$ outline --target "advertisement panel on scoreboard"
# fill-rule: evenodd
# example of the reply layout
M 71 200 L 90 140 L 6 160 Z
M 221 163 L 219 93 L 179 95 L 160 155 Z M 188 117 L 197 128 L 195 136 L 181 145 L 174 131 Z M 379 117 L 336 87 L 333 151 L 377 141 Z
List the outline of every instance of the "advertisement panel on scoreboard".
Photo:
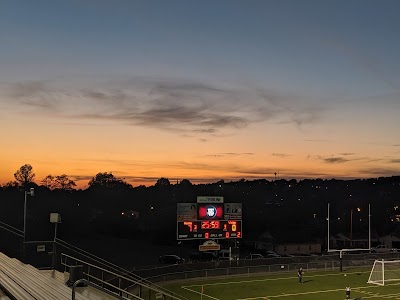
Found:
M 197 203 L 177 203 L 177 219 L 178 221 L 191 220 L 197 220 Z
M 225 203 L 224 206 L 224 219 L 228 219 L 226 220 L 232 219 L 241 220 L 242 218 L 242 203 Z

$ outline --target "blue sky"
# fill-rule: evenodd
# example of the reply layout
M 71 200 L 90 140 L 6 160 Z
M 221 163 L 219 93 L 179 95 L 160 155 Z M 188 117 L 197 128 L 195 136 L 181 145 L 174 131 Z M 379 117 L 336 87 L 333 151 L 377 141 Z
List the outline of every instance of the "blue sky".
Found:
M 289 80 L 294 85 L 319 85 L 330 90 L 343 89 L 350 92 L 369 85 L 366 81 L 381 89 L 393 79 L 394 84 L 399 81 L 396 74 L 398 67 L 397 53 L 400 49 L 398 36 L 399 20 L 397 13 L 400 5 L 397 1 L 192 1 L 40 1 L 4 1 L 0 24 L 3 29 L 2 63 L 6 65 L 13 76 L 25 76 L 29 79 L 52 76 L 63 76 L 67 70 L 70 74 L 98 72 L 124 74 L 171 74 L 179 76 L 209 77 L 209 73 L 256 84 L 265 84 L 266 80 L 276 82 Z M 36 72 L 28 76 L 33 67 Z
M 400 70 L 399 1 L 267 1 L 130 1 L 124 0 L 34 1 L 2 0 L 0 14 L 0 110 L 0 124 L 12 135 L 23 133 L 10 123 L 14 120 L 22 126 L 28 112 L 36 132 L 52 123 L 76 134 L 62 140 L 73 145 L 79 140 L 79 126 L 114 126 L 133 140 L 144 139 L 149 146 L 162 140 L 165 147 L 170 143 L 186 145 L 172 163 L 150 147 L 137 152 L 107 152 L 106 158 L 119 164 L 100 164 L 98 171 L 113 171 L 135 181 L 140 162 L 128 162 L 134 170 L 122 169 L 117 165 L 128 165 L 126 156 L 143 157 L 143 165 L 149 159 L 144 156 L 152 154 L 155 172 L 140 177 L 152 180 L 163 175 L 168 178 L 168 170 L 174 169 L 173 176 L 215 179 L 219 177 L 234 178 L 268 177 L 277 169 L 291 177 L 336 176 L 344 169 L 349 177 L 398 174 L 400 158 L 399 121 Z M 51 170 L 52 163 L 37 155 L 21 152 L 10 160 L 15 144 L 10 144 L 3 154 L 9 161 L 0 180 L 6 181 L 20 165 L 31 162 L 42 174 L 60 172 L 64 166 Z M 202 173 L 217 162 L 202 162 L 201 167 L 189 168 L 188 163 L 199 164 L 198 157 L 231 157 L 233 153 L 246 158 L 240 163 L 237 156 L 214 174 Z M 93 176 L 93 167 L 83 170 L 72 168 L 64 171 L 77 178 Z M 106 132 L 90 131 L 90 135 L 113 139 Z M 90 155 L 77 156 L 71 165 L 87 159 Z M 245 169 L 249 156 L 253 157 L 251 170 Z M 123 150 L 125 142 L 116 140 L 112 142 Z M 201 153 L 199 143 L 207 144 L 205 153 Z M 292 157 L 297 163 L 277 160 Z M 39 148 L 38 142 L 32 141 L 31 147 Z M 43 136 L 40 143 L 45 145 L 48 138 Z M 163 174 L 155 174 L 158 167 L 163 169 Z M 85 151 L 94 151 L 88 144 Z M 104 151 L 97 156 L 100 162 Z M 289 166 L 298 165 L 298 171 Z M 313 170 L 302 174 L 306 168 Z

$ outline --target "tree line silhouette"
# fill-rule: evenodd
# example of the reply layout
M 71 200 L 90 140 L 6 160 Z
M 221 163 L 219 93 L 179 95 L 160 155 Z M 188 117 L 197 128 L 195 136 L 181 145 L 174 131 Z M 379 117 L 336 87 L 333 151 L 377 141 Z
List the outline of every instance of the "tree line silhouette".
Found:
M 49 213 L 59 212 L 63 221 L 57 235 L 66 240 L 80 238 L 95 234 L 109 235 L 137 240 L 148 240 L 155 243 L 176 244 L 176 202 L 196 202 L 197 196 L 223 196 L 226 203 L 243 203 L 243 240 L 255 240 L 265 232 L 270 232 L 277 242 L 302 242 L 319 241 L 324 244 L 326 240 L 327 216 L 327 204 L 330 203 L 330 219 L 331 233 L 349 233 L 351 224 L 353 233 L 358 232 L 368 234 L 368 204 L 372 207 L 371 227 L 378 234 L 396 233 L 400 222 L 400 176 L 350 180 L 322 179 L 287 180 L 283 179 L 269 181 L 265 179 L 225 182 L 221 180 L 214 183 L 196 185 L 185 179 L 173 184 L 166 178 L 160 178 L 152 187 L 141 186 L 135 187 L 107 172 L 97 174 L 90 180 L 86 189 L 75 189 L 76 184 L 64 174 L 58 176 L 48 175 L 39 184 L 35 184 L 35 175 L 31 165 L 25 164 L 14 173 L 15 180 L 7 183 L 0 187 L 1 214 L 0 221 L 21 229 L 23 225 L 24 192 L 35 187 L 35 196 L 27 198 L 27 240 L 52 239 L 54 229 L 49 221 Z

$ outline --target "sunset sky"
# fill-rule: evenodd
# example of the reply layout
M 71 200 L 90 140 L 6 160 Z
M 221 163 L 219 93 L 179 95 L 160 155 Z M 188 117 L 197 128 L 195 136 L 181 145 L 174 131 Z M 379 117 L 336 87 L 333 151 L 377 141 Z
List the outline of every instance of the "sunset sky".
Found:
M 322 178 L 327 179 L 366 178 L 400 174 L 400 0 L 337 0 L 333 1 L 265 0 L 192 0 L 142 0 L 1 0 L 0 11 L 0 185 L 15 179 L 13 175 L 23 164 L 31 164 L 38 184 L 45 176 L 65 174 L 83 189 L 98 172 L 108 172 L 134 185 L 154 185 L 158 178 L 167 177 L 172 183 L 186 178 L 195 184 L 207 182 L 264 179 L 273 180 L 275 171 L 280 179 Z

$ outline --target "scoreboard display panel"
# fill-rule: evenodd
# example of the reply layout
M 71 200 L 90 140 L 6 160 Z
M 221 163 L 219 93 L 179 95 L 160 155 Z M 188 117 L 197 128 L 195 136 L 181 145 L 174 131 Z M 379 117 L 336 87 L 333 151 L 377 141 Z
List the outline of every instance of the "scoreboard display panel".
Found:
M 242 220 L 196 220 L 194 221 L 178 221 L 177 228 L 177 239 L 180 240 L 207 239 L 217 239 L 242 238 Z
M 233 239 L 242 238 L 242 203 L 223 203 L 223 197 L 210 196 L 210 197 L 201 196 L 203 197 L 197 197 L 197 203 L 177 203 L 177 240 L 211 239 Z

